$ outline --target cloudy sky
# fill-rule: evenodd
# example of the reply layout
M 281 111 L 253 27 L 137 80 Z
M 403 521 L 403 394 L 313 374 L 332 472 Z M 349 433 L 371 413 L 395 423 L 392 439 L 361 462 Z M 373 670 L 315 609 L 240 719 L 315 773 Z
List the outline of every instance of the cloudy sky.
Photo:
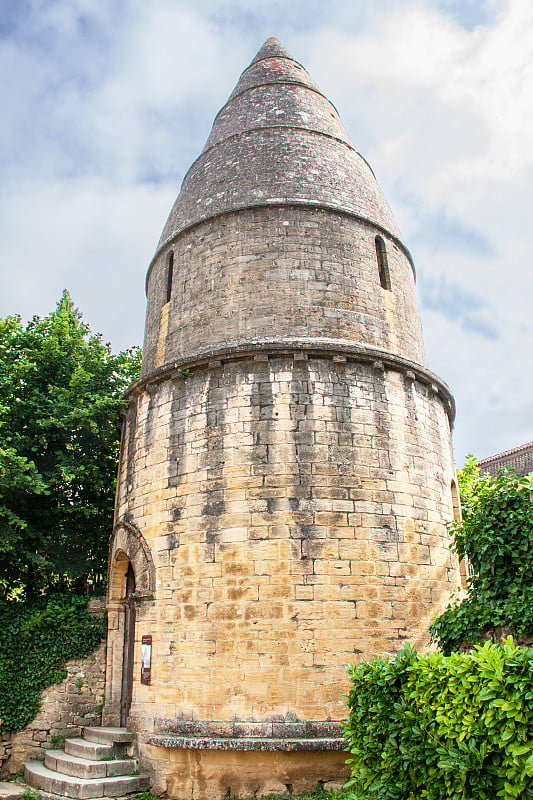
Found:
M 201 150 L 214 118 L 265 38 L 277 36 L 335 104 L 354 143 L 372 165 L 415 260 L 426 348 L 431 368 L 452 387 L 458 406 L 454 448 L 459 467 L 468 451 L 480 458 L 533 440 L 532 302 L 533 290 L 533 2 L 527 0 L 204 0 L 0 0 L 0 314 L 45 315 L 67 287 L 87 322 L 118 350 L 142 342 L 144 318 L 144 274 L 186 169 Z

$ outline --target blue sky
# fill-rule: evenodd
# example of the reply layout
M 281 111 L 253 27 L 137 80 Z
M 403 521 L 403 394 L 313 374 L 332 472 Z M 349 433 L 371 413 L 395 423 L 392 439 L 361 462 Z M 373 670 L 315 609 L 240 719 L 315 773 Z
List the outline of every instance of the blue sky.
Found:
M 19 312 L 25 318 L 50 311 L 66 286 L 88 322 L 118 349 L 141 343 L 144 323 L 144 274 L 186 169 L 201 150 L 215 115 L 267 36 L 278 36 L 335 104 L 354 143 L 372 165 L 415 260 L 426 349 L 430 366 L 453 389 L 458 409 L 454 446 L 459 466 L 469 450 L 481 457 L 533 440 L 533 379 L 531 374 L 533 270 L 531 266 L 533 202 L 533 5 L 529 0 L 304 0 L 195 0 L 0 0 L 0 76 L 2 80 L 0 149 L 0 316 Z

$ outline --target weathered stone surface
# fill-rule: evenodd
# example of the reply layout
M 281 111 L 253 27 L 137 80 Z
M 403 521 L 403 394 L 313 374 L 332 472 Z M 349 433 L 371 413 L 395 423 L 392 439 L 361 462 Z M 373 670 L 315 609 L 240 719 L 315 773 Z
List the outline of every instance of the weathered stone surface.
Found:
M 116 744 L 130 744 L 134 738 L 133 734 L 123 728 L 103 727 L 84 727 L 83 734 L 83 739 L 89 742 L 111 745 Z
M 413 263 L 368 165 L 354 149 L 334 110 L 304 71 L 275 41 L 268 41 L 217 118 L 205 149 L 186 177 L 148 272 L 146 329 L 141 379 L 129 391 L 118 478 L 115 529 L 111 545 L 106 722 L 118 725 L 121 700 L 127 566 L 131 562 L 136 578 L 133 695 L 128 725 L 139 733 L 140 765 L 153 773 L 154 789 L 175 797 L 210 798 L 264 796 L 274 780 L 277 790 L 298 793 L 346 776 L 339 723 L 346 715 L 347 665 L 364 657 L 398 652 L 407 637 L 420 648 L 428 643 L 428 626 L 459 582 L 458 565 L 450 553 L 446 522 L 453 517 L 451 429 L 455 407 L 449 389 L 427 369 L 416 300 Z M 151 683 L 140 684 L 141 636 L 152 636 Z
M 150 748 L 149 752 L 153 763 L 157 765 L 156 773 L 157 778 L 152 791 L 160 791 L 165 786 L 170 797 L 190 797 L 211 800 L 226 796 L 245 799 L 255 795 L 268 796 L 274 784 L 278 795 L 281 791 L 280 786 L 284 786 L 287 794 L 301 794 L 334 779 L 346 780 L 349 772 L 345 764 L 345 754 L 341 752 L 292 753 L 282 752 L 243 752 L 176 750 L 165 751 L 160 748 Z
M 93 742 L 87 742 L 88 746 L 84 752 L 86 757 L 72 754 L 80 752 L 80 743 L 83 739 L 67 739 L 65 743 L 65 751 L 52 749 L 46 751 L 44 765 L 39 761 L 29 760 L 25 766 L 25 777 L 30 785 L 48 794 L 77 798 L 114 797 L 142 791 L 149 787 L 148 776 L 139 774 L 136 759 L 116 757 L 132 739 L 132 734 L 123 728 L 99 728 L 99 734 L 109 744 L 103 745 Z M 94 736 L 95 729 L 89 729 Z
M 59 773 L 49 769 L 39 761 L 29 760 L 25 767 L 25 778 L 29 785 L 63 797 L 77 798 L 79 800 L 88 800 L 101 797 L 117 797 L 146 789 L 147 784 L 145 776 L 124 776 L 93 779 L 86 779 Z
M 66 739 L 65 746 L 65 751 L 68 755 L 97 761 L 98 760 L 112 757 L 114 753 L 114 749 L 112 743 L 105 744 L 88 741 L 80 737 Z
M 301 202 L 349 211 L 370 220 L 397 238 L 399 233 L 391 212 L 366 161 L 355 149 L 344 129 L 335 108 L 320 91 L 303 68 L 291 58 L 279 53 L 277 57 L 262 58 L 252 63 L 244 73 L 226 105 L 217 115 L 211 134 L 201 155 L 192 165 L 183 182 L 181 191 L 163 231 L 159 244 L 160 249 L 187 227 L 222 213 L 257 205 Z
M 308 752 L 321 752 L 345 749 L 345 741 L 341 738 L 330 738 L 290 739 L 286 737 L 281 738 L 273 737 L 248 737 L 244 736 L 219 738 L 211 737 L 187 737 L 167 735 L 148 735 L 145 740 L 147 744 L 170 749 L 258 751 L 293 752 L 303 751 Z
M 186 232 L 172 245 L 176 267 L 173 272 L 173 297 L 169 305 L 165 304 L 169 247 L 160 251 L 149 274 L 147 286 L 148 303 L 143 356 L 143 376 L 164 364 L 190 358 L 210 348 L 237 342 L 241 348 L 248 342 L 264 339 L 289 343 L 307 337 L 310 343 L 325 341 L 335 350 L 335 344 L 355 343 L 407 358 L 423 366 L 425 361 L 411 262 L 401 244 L 384 233 L 393 292 L 381 290 L 376 262 L 375 236 L 380 232 L 371 224 L 342 213 L 293 205 L 271 208 L 247 209 L 223 218 L 224 237 L 220 236 L 221 222 L 217 217 Z M 160 339 L 162 306 L 167 314 L 164 342 Z
M 134 772 L 137 767 L 136 762 L 132 759 L 118 759 L 97 761 L 70 755 L 61 750 L 46 750 L 44 763 L 47 768 L 63 774 L 86 779 L 94 779 L 128 774 Z
M 243 722 L 235 721 L 223 725 L 199 720 L 171 719 L 154 720 L 154 730 L 160 734 L 170 734 L 175 737 L 214 739 L 254 739 L 301 739 L 305 740 L 318 739 L 342 739 L 342 729 L 340 723 L 330 722 L 323 723 L 312 722 L 288 721 L 279 715 L 278 718 L 271 721 L 253 722 Z
M 18 800 L 24 793 L 27 789 L 27 786 L 14 782 L 0 782 L 0 800 Z

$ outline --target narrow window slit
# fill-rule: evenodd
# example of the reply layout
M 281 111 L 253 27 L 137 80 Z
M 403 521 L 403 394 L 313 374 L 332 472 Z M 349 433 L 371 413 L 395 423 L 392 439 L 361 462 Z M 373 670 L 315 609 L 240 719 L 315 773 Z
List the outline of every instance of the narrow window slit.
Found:
M 375 236 L 375 242 L 376 252 L 380 283 L 382 288 L 391 291 L 391 284 L 386 252 L 385 243 L 381 236 Z
M 170 252 L 168 259 L 167 276 L 166 299 L 166 303 L 170 302 L 172 295 L 173 269 L 174 259 L 173 252 Z

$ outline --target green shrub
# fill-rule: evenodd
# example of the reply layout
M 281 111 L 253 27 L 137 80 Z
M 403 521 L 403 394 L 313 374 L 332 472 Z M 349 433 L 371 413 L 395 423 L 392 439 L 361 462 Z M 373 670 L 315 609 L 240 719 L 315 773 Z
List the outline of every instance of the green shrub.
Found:
M 387 800 L 493 800 L 497 798 L 533 798 L 533 651 L 517 648 L 509 638 L 502 646 L 487 643 L 470 653 L 454 653 L 449 656 L 434 652 L 421 656 L 408 646 L 392 660 L 375 659 L 350 668 L 352 684 L 348 700 L 349 712 L 345 733 L 352 771 L 349 785 L 357 798 Z
M 461 600 L 456 598 L 432 625 L 431 634 L 446 655 L 466 643 L 476 643 L 495 636 L 496 629 L 502 628 L 519 637 L 530 637 L 533 633 L 533 476 L 522 477 L 511 471 L 502 471 L 495 477 L 480 474 L 474 458 L 469 456 L 463 470 L 458 473 L 463 513 L 463 519 L 450 524 L 454 548 L 461 559 L 467 557 L 472 571 L 469 579 L 468 596 Z
M 88 613 L 86 598 L 54 596 L 34 603 L 25 603 L 13 601 L 0 601 L 0 732 L 21 730 L 34 718 L 40 708 L 40 696 L 43 689 L 64 679 L 66 675 L 66 663 L 69 659 L 88 656 L 99 644 L 105 633 L 105 621 Z

